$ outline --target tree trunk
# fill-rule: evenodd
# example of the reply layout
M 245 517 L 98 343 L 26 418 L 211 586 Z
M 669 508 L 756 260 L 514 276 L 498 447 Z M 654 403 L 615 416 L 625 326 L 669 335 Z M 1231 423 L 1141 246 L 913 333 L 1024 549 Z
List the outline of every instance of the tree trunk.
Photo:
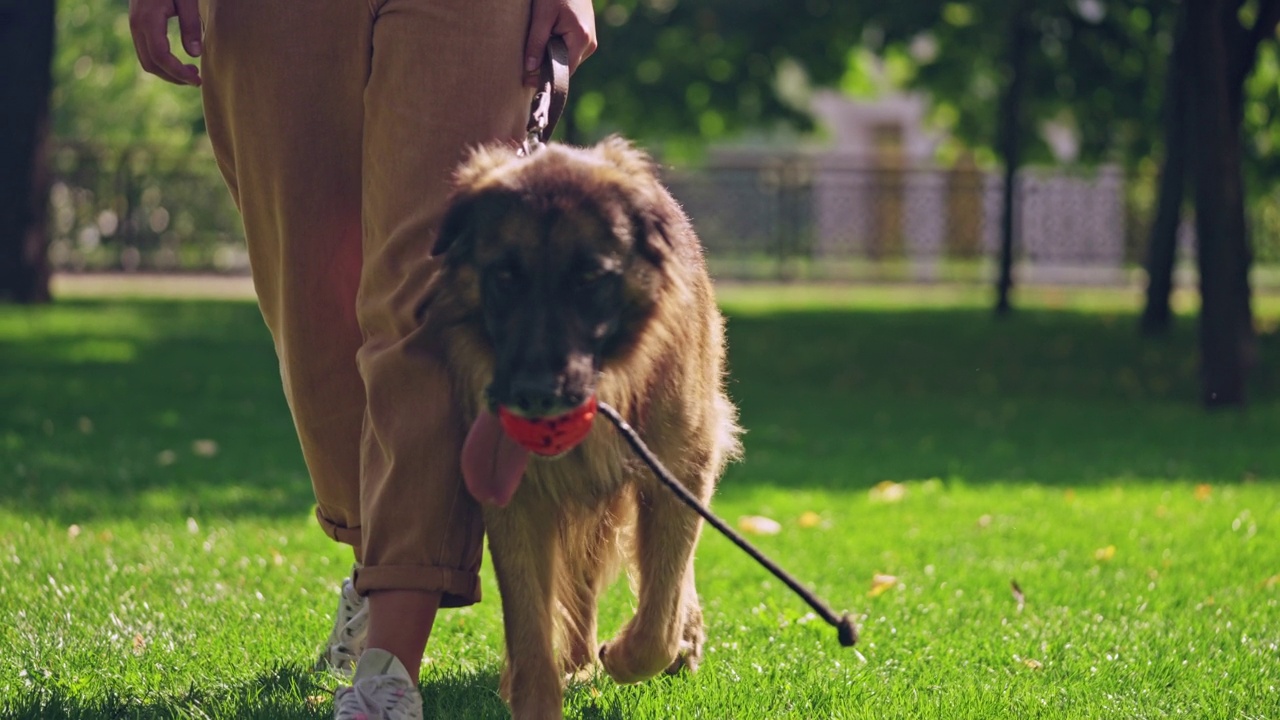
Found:
M 0 0 L 0 106 L 0 299 L 25 303 L 45 301 L 49 299 L 46 224 L 48 193 L 47 154 L 45 150 L 54 30 L 54 3 L 50 0 Z
M 1209 407 L 1240 406 L 1244 405 L 1246 365 L 1252 342 L 1251 311 L 1248 306 L 1248 249 L 1244 211 L 1240 114 L 1233 106 L 1232 75 L 1227 32 L 1235 20 L 1234 5 L 1224 0 L 1188 0 L 1188 22 L 1193 29 L 1193 66 L 1190 73 L 1193 90 L 1190 114 L 1198 244 L 1198 259 L 1202 303 L 1200 326 L 1202 401 Z
M 1011 16 L 1005 90 L 1000 105 L 1000 123 L 998 150 L 1004 165 L 1004 184 L 1002 198 L 1001 236 L 996 311 L 997 316 L 1006 316 L 1012 309 L 1010 297 L 1013 285 L 1012 271 L 1014 250 L 1016 187 L 1017 171 L 1020 164 L 1023 119 L 1022 107 L 1025 82 L 1025 67 L 1032 38 L 1028 22 L 1029 9 L 1027 0 L 1021 0 L 1014 8 Z
M 1258 0 L 1252 26 L 1242 26 L 1239 21 L 1239 8 L 1241 0 L 1235 0 L 1235 9 L 1228 5 L 1223 12 L 1224 41 L 1228 50 L 1228 73 L 1227 86 L 1231 126 L 1243 138 L 1243 120 L 1245 84 L 1255 69 L 1260 45 L 1264 42 L 1274 42 L 1280 22 L 1280 0 Z M 1252 309 L 1252 296 L 1250 276 L 1254 258 L 1252 248 L 1251 230 L 1246 217 L 1241 219 L 1241 225 L 1244 229 L 1240 251 L 1243 259 L 1237 271 L 1236 290 L 1236 304 L 1241 326 L 1244 365 L 1246 372 L 1253 369 L 1258 361 L 1258 345 Z
M 1163 335 L 1169 332 L 1172 322 L 1171 298 L 1177 251 L 1177 240 L 1187 183 L 1188 113 L 1189 29 L 1184 8 L 1179 13 L 1166 80 L 1164 104 L 1164 158 L 1159 181 L 1157 205 L 1147 249 L 1146 271 L 1148 280 L 1145 307 L 1140 323 L 1141 332 L 1150 335 Z

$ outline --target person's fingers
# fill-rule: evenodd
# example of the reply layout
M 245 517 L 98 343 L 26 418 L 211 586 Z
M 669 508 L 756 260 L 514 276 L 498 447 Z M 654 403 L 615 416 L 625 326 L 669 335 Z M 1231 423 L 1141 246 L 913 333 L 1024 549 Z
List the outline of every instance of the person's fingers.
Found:
M 136 54 L 140 65 L 145 72 L 162 76 L 161 72 L 151 56 L 151 42 L 149 36 L 153 23 L 149 22 L 149 17 L 146 8 L 140 6 L 139 0 L 131 0 L 130 4 L 129 19 L 130 30 L 133 40 Z
M 179 24 L 180 33 L 184 49 L 191 57 L 199 57 L 202 52 L 201 35 L 202 31 L 198 5 L 198 0 L 173 0 Z
M 560 5 L 554 2 L 537 2 L 534 6 L 526 42 L 524 68 L 524 85 L 536 88 L 539 78 L 539 72 L 545 53 L 545 46 L 557 21 Z
M 596 50 L 597 44 L 594 28 L 590 14 L 584 18 L 579 15 L 563 13 L 559 16 L 557 24 L 553 27 L 552 34 L 561 36 L 565 42 L 568 56 L 570 73 L 574 72 L 580 64 Z
M 167 32 L 149 35 L 149 47 L 152 60 L 163 73 L 161 76 L 179 84 L 200 85 L 198 72 L 193 65 L 184 65 L 171 51 Z
M 166 0 L 160 3 L 148 3 L 144 6 L 141 2 L 131 3 L 129 20 L 136 53 L 143 70 L 175 84 L 200 85 L 198 72 L 194 66 L 185 66 L 171 53 L 167 33 L 168 19 L 173 16 L 173 4 Z

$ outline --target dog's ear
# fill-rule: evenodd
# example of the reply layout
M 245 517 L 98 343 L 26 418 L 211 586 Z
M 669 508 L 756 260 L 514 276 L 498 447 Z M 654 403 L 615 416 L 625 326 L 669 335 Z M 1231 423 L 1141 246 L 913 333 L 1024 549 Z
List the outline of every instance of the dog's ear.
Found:
M 633 209 L 632 217 L 637 251 L 657 266 L 675 249 L 672 240 L 675 224 L 681 220 L 672 216 L 672 208 L 667 207 L 672 201 L 661 192 L 652 193 L 646 192 L 632 199 L 638 204 Z
M 650 155 L 621 137 L 610 136 L 598 144 L 595 149 L 602 159 L 620 171 L 627 179 L 629 201 L 638 250 L 653 262 L 660 263 L 673 247 L 672 237 L 684 221 L 682 212 L 660 183 L 657 166 Z
M 469 248 L 469 238 L 474 232 L 474 207 L 478 198 L 473 194 L 455 192 L 448 201 L 445 213 L 439 227 L 431 253 L 433 257 L 452 252 L 456 257 Z
M 440 225 L 432 251 L 433 256 L 441 255 L 456 247 L 461 251 L 466 249 L 468 236 L 473 232 L 476 205 L 482 202 L 485 189 L 494 186 L 500 175 L 500 169 L 516 157 L 516 150 L 504 144 L 493 144 L 472 149 L 453 174 L 453 192 L 447 201 L 445 213 Z

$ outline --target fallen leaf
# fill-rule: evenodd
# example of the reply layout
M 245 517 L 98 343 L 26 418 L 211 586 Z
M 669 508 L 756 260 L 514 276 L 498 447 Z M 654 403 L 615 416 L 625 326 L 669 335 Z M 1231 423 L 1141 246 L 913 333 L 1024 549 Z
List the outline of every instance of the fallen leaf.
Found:
M 822 520 L 821 516 L 812 511 L 807 511 L 798 518 L 798 525 L 802 528 L 811 528 L 816 527 L 821 524 Z
M 1039 670 L 1043 668 L 1043 664 L 1039 661 L 1035 659 L 1031 658 L 1026 658 L 1022 660 L 1024 665 L 1033 670 Z
M 330 700 L 330 696 L 316 695 L 311 695 L 306 697 L 306 704 L 311 709 L 315 709 L 320 707 Z
M 139 633 L 134 636 L 132 640 L 132 653 L 136 656 L 142 655 L 145 651 L 147 643 L 146 639 Z
M 891 503 L 900 501 L 905 497 L 906 491 L 906 486 L 902 484 L 887 480 L 884 480 L 872 487 L 869 492 L 870 498 L 874 501 L 887 502 Z
M 875 573 L 872 579 L 872 586 L 867 596 L 874 598 L 884 593 L 898 584 L 898 577 L 887 574 Z
M 1113 545 L 1109 545 L 1105 547 L 1097 549 L 1094 554 L 1095 561 L 1103 562 L 1109 561 L 1116 555 L 1116 547 Z
M 1273 588 L 1280 584 L 1280 574 L 1276 574 L 1266 579 L 1263 583 L 1263 587 L 1269 589 Z
M 216 441 L 209 439 L 199 439 L 192 442 L 192 450 L 195 455 L 202 457 L 212 457 L 216 455 L 219 449 Z
M 778 534 L 781 530 L 781 526 L 776 520 L 761 516 L 741 516 L 738 521 L 738 526 L 740 530 L 749 533 L 763 535 L 773 535 Z
M 1014 598 L 1017 604 L 1017 612 L 1022 612 L 1025 604 L 1025 596 L 1022 590 L 1016 580 L 1011 580 L 1011 590 Z
M 1201 501 L 1205 501 L 1209 499 L 1212 493 L 1212 486 L 1208 484 L 1198 484 L 1195 488 L 1194 495 L 1197 500 Z

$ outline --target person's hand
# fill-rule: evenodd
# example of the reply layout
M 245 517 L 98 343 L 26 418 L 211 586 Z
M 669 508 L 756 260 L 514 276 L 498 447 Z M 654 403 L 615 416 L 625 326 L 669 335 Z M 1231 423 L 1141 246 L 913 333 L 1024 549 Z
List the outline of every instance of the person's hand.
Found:
M 168 36 L 168 23 L 171 18 L 177 17 L 183 46 L 189 56 L 198 57 L 201 53 L 201 22 L 198 10 L 198 0 L 129 0 L 129 23 L 137 55 L 143 70 L 175 84 L 198 86 L 202 83 L 196 65 L 184 64 L 171 52 Z
M 563 36 L 568 52 L 569 67 L 571 74 L 597 47 L 594 13 L 591 0 L 533 0 L 530 24 L 525 48 L 524 85 L 537 88 L 539 77 L 539 71 L 545 55 L 545 46 L 551 35 Z

